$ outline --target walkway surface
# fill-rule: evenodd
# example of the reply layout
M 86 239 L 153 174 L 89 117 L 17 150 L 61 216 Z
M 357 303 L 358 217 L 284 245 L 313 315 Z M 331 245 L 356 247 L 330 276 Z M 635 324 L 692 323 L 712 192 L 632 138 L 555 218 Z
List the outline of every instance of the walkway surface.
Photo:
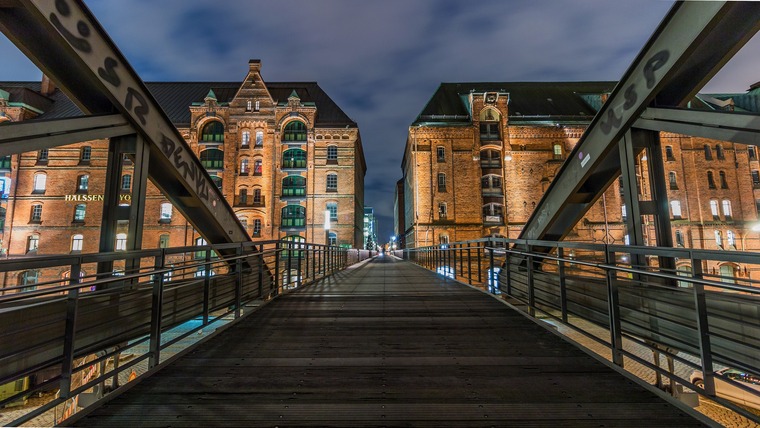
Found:
M 479 426 L 561 427 L 575 426 L 682 427 L 702 425 L 696 420 L 491 297 L 406 262 L 383 257 L 277 299 L 79 421 L 76 426 L 182 427 L 187 426 L 399 426 L 452 427 Z

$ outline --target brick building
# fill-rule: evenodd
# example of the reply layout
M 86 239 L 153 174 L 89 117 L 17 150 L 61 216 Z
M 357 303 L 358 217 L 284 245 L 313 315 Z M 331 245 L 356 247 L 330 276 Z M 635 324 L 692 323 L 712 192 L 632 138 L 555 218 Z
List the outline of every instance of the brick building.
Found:
M 331 226 L 329 238 L 334 244 L 355 247 L 363 245 L 363 191 L 366 166 L 358 127 L 315 82 L 265 82 L 260 75 L 261 61 L 251 59 L 245 78 L 240 82 L 147 82 L 148 88 L 199 158 L 254 240 L 291 239 L 322 243 L 328 238 L 323 227 L 326 211 L 330 212 Z M 108 148 L 108 140 L 98 140 L 13 155 L 0 160 L 2 252 L 9 256 L 32 254 L 60 254 L 98 251 Z M 24 120 L 73 117 L 81 114 L 77 107 L 44 76 L 42 82 L 0 82 L 0 124 Z M 144 248 L 191 245 L 204 242 L 202 238 L 157 189 L 149 183 L 142 243 Z M 121 180 L 122 204 L 131 202 L 131 171 L 128 162 Z M 116 249 L 124 248 L 127 225 L 114 236 Z
M 403 188 L 397 190 L 399 207 L 396 211 L 396 233 L 411 247 L 475 239 L 490 236 L 516 238 L 561 165 L 617 82 L 542 82 L 522 83 L 497 82 L 493 83 L 443 83 L 410 127 L 402 164 Z M 671 211 L 673 241 L 678 247 L 753 251 L 760 249 L 758 213 L 760 209 L 760 166 L 756 147 L 662 132 L 661 137 Z M 621 186 L 612 185 L 577 225 L 566 239 L 588 242 L 620 244 L 627 242 Z M 755 84 L 747 93 L 699 95 L 690 103 L 690 108 L 760 111 L 760 86 Z M 747 276 L 746 267 L 726 263 L 707 267 L 714 273 L 735 276 Z M 639 180 L 647 180 L 647 159 L 641 155 L 637 161 Z M 654 227 L 647 224 L 645 216 L 644 240 L 654 246 Z

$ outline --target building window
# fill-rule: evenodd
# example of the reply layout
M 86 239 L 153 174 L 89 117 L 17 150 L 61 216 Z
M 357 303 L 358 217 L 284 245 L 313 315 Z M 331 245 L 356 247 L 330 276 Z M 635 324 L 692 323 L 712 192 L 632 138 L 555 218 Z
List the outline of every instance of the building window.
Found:
M 300 121 L 292 121 L 285 125 L 283 133 L 283 141 L 288 142 L 296 141 L 299 142 L 305 142 L 307 139 L 307 134 L 306 127 L 304 123 Z
M 624 237 L 624 245 L 630 245 L 630 236 L 629 234 L 625 234 Z
M 248 192 L 246 188 L 243 188 L 239 189 L 238 199 L 238 203 L 235 205 L 245 205 L 247 204 L 247 200 Z
M 170 235 L 166 234 L 163 234 L 159 236 L 159 245 L 158 243 L 159 248 L 168 248 L 169 246 L 169 241 Z
M 716 153 L 717 159 L 722 160 L 726 159 L 725 158 L 723 149 L 722 145 L 718 144 L 716 146 Z
M 81 148 L 80 155 L 80 163 L 89 163 L 91 159 L 91 147 L 89 146 L 85 146 Z
M 261 220 L 259 219 L 255 219 L 253 223 L 253 236 L 257 237 L 261 236 Z
M 559 160 L 563 159 L 562 146 L 561 144 L 554 144 L 553 147 L 553 157 L 555 160 Z
M 725 198 L 722 202 L 722 206 L 723 214 L 726 220 L 730 221 L 732 217 L 731 202 L 730 200 L 726 199 Z
M 337 174 L 332 173 L 328 174 L 327 173 L 326 182 L 326 191 L 329 192 L 337 192 L 338 182 L 338 178 Z
M 480 151 L 480 162 L 481 168 L 501 168 L 501 153 L 497 150 L 488 149 Z
M 205 125 L 202 129 L 201 136 L 201 141 L 209 143 L 220 143 L 224 141 L 224 127 L 222 123 L 218 121 L 211 121 Z
M 87 193 L 89 188 L 89 175 L 85 174 L 78 176 L 76 193 Z
M 77 204 L 75 207 L 73 221 L 76 222 L 84 222 L 86 213 L 86 205 L 84 204 Z
M 38 251 L 39 246 L 39 242 L 40 236 L 37 234 L 32 234 L 34 235 L 30 235 L 27 239 L 27 253 L 36 252 Z
M 500 204 L 494 203 L 490 203 L 483 206 L 482 211 L 484 224 L 503 224 L 503 206 Z
M 329 232 L 328 235 L 328 245 L 332 246 L 336 246 L 337 244 L 337 234 L 334 232 Z
M 256 188 L 254 189 L 253 198 L 253 203 L 256 204 L 261 204 L 262 202 L 261 188 Z
M 727 243 L 729 247 L 735 247 L 736 242 L 735 241 L 735 235 L 733 231 L 732 230 L 728 230 L 726 234 L 727 236 Z
M 261 159 L 255 159 L 254 162 L 253 175 L 256 176 L 261 176 L 263 173 L 263 164 Z
M 127 246 L 127 235 L 123 233 L 120 233 L 116 235 L 115 249 L 117 251 L 125 251 Z
M 489 193 L 494 193 L 501 194 L 502 190 L 502 180 L 501 176 L 495 175 L 486 175 L 481 178 L 481 188 L 484 194 Z
M 439 202 L 438 207 L 439 219 L 443 220 L 447 219 L 447 204 L 444 202 Z
M 250 100 L 248 100 L 246 104 L 246 111 L 248 112 L 252 111 L 252 101 Z
M 676 200 L 670 202 L 673 218 L 678 219 L 680 219 L 682 215 L 681 210 L 681 206 L 680 201 Z
M 255 146 L 258 147 L 262 147 L 263 145 L 263 131 L 257 131 L 255 135 L 256 137 Z
M 238 219 L 243 227 L 244 227 L 244 229 L 248 227 L 247 218 L 248 217 L 244 216 L 240 215 L 242 216 L 238 216 Z
M 752 180 L 753 184 L 753 187 L 756 188 L 760 187 L 760 171 L 756 170 L 752 170 L 751 173 Z
M 306 168 L 307 164 L 307 153 L 305 150 L 297 149 L 291 149 L 283 151 L 282 162 L 282 167 L 287 169 L 290 168 L 294 168 L 301 169 Z M 330 151 L 328 146 L 328 162 L 329 160 L 329 153 Z M 337 154 L 336 157 L 337 160 Z
M 711 149 L 709 145 L 705 144 L 704 147 L 704 152 L 705 160 L 712 160 L 712 153 Z
M 446 234 L 443 234 L 439 235 L 439 244 L 441 245 L 445 245 L 449 244 L 449 236 Z
M 42 210 L 42 205 L 40 204 L 34 204 L 32 205 L 31 206 L 31 222 L 34 223 L 39 223 L 41 222 Z
M 19 277 L 19 285 L 24 286 L 21 290 L 21 292 L 34 291 L 39 280 L 39 270 L 30 270 L 28 271 L 24 271 Z
M 306 192 L 306 178 L 302 176 L 296 175 L 291 175 L 283 178 L 282 183 L 282 197 L 300 197 L 305 196 Z
M 721 231 L 717 230 L 714 231 L 715 240 L 717 247 L 722 248 L 723 245 L 722 240 L 722 235 Z
M 214 149 L 209 149 L 201 152 L 199 157 L 201 162 L 202 166 L 207 169 L 224 169 L 224 153 L 222 150 Z
M 500 139 L 499 123 L 500 117 L 498 112 L 489 108 L 480 113 L 480 140 L 496 140 Z
M 712 171 L 707 171 L 707 175 L 708 187 L 711 189 L 716 189 L 716 185 L 714 180 L 714 176 Z
M 721 189 L 728 189 L 727 181 L 726 179 L 726 175 L 724 171 L 720 171 L 719 173 L 721 184 Z
M 671 190 L 677 190 L 678 188 L 677 183 L 676 172 L 671 171 L 670 173 L 669 171 L 669 185 Z
M 330 164 L 337 164 L 338 162 L 338 151 L 337 146 L 332 145 L 327 147 L 327 163 Z
M 440 162 L 445 162 L 445 148 L 442 146 L 438 146 L 436 150 L 437 156 L 437 161 Z
M 49 159 L 49 153 L 48 149 L 42 149 L 38 151 L 37 156 L 37 164 L 47 164 Z
M 82 234 L 77 234 L 72 236 L 72 240 L 71 249 L 72 252 L 81 252 L 83 248 L 83 243 L 84 239 Z
M 249 171 L 249 161 L 246 157 L 240 160 L 239 175 L 248 175 Z
M 35 173 L 34 177 L 33 186 L 33 193 L 40 194 L 44 193 L 46 189 L 46 173 Z
M 255 101 L 255 106 L 254 110 L 258 112 L 260 109 L 260 101 L 256 100 L 258 101 Z
M 757 160 L 757 155 L 756 146 L 754 146 L 750 145 L 749 147 L 748 145 L 748 152 L 749 160 Z
M 673 161 L 675 160 L 672 146 L 667 146 L 665 147 L 666 151 L 666 160 L 669 161 Z
M 217 187 L 217 188 L 221 190 L 222 188 L 223 182 L 223 178 L 217 175 L 212 175 L 214 174 L 210 175 L 211 180 Z
M 171 222 L 172 216 L 173 207 L 171 203 L 166 202 L 161 204 L 160 209 L 160 215 L 159 222 L 163 223 L 167 223 Z
M 684 239 L 683 234 L 681 230 L 676 230 L 675 233 L 675 237 L 676 245 L 679 247 L 684 247 Z
M 717 200 L 710 200 L 710 208 L 713 219 L 718 220 L 719 218 L 719 204 Z
M 326 206 L 327 209 L 330 213 L 330 221 L 333 222 L 337 222 L 338 218 L 338 206 L 337 202 L 328 202 Z
M 627 220 L 627 209 L 625 204 L 621 204 L 621 212 L 622 220 L 625 221 Z
M 437 178 L 438 192 L 445 192 L 446 190 L 446 177 L 445 173 L 437 173 Z
M 124 191 L 129 191 L 131 188 L 132 177 L 130 174 L 126 174 L 122 176 L 121 183 L 121 190 Z
M 249 147 L 250 141 L 250 131 L 247 130 L 242 132 L 241 147 L 245 148 Z
M 289 205 L 282 208 L 281 213 L 281 223 L 283 227 L 305 227 L 305 207 L 298 205 Z

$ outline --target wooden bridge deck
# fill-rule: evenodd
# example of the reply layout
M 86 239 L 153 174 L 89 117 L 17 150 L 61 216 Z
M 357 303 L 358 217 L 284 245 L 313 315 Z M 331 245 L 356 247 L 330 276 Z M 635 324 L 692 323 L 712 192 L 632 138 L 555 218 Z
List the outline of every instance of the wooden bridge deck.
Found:
M 405 262 L 382 256 L 359 268 L 350 269 L 321 282 L 283 296 L 75 423 L 80 427 L 109 426 L 151 427 L 218 426 L 425 426 L 429 427 L 502 426 L 539 427 L 593 426 L 668 427 L 703 426 L 700 422 L 489 296 Z

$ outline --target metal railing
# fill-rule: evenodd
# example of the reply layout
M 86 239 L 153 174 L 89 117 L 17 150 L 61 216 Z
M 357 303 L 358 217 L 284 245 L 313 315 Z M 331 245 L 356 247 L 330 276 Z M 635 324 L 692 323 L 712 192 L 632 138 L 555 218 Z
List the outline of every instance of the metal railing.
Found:
M 32 395 L 46 395 L 45 403 L 10 418 L 0 409 L 0 426 L 15 426 L 28 422 L 38 425 L 57 423 L 142 373 L 148 372 L 199 339 L 199 335 L 231 323 L 270 299 L 323 278 L 371 256 L 371 252 L 314 244 L 281 241 L 268 241 L 110 253 L 28 257 L 0 261 L 0 274 L 3 278 L 0 298 L 0 387 L 0 408 L 24 402 Z M 99 266 L 113 266 L 107 274 L 95 274 Z M 6 387 L 17 385 L 13 392 Z
M 734 403 L 760 408 L 760 261 L 760 254 L 734 251 L 719 251 L 561 242 L 514 240 L 491 238 L 403 250 L 404 258 L 438 273 L 496 294 L 532 316 L 542 319 L 556 328 L 570 331 L 605 350 L 604 355 L 617 365 L 626 369 L 628 365 L 649 370 L 656 386 L 687 402 L 689 393 L 684 391 L 684 387 L 695 391 L 756 422 L 760 422 L 759 411 L 753 412 Z M 659 268 L 670 265 L 662 259 L 673 259 L 676 270 Z M 737 380 L 736 371 L 742 373 L 743 382 Z M 667 367 L 661 367 L 661 356 L 665 359 Z

